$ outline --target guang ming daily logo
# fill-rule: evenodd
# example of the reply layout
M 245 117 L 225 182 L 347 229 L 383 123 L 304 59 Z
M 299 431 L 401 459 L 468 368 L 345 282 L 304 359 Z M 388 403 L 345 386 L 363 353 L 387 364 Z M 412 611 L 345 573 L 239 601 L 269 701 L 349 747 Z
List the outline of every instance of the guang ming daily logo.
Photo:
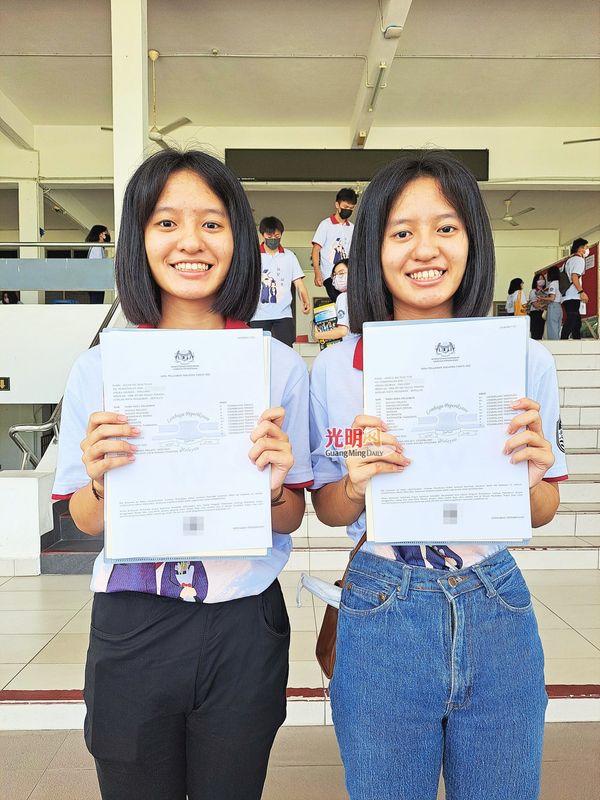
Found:
M 435 351 L 438 356 L 446 356 L 453 355 L 455 351 L 455 345 L 451 342 L 440 342 L 436 347 Z
M 190 364 L 194 363 L 195 357 L 191 350 L 178 350 L 174 356 L 175 361 L 179 364 Z

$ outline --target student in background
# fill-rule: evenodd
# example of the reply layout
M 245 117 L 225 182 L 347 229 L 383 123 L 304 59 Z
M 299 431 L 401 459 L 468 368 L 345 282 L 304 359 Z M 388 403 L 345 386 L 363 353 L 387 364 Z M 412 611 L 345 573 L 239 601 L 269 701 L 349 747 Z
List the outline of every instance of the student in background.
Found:
M 523 316 L 527 314 L 526 305 L 527 302 L 525 293 L 523 289 L 524 284 L 522 278 L 514 278 L 510 282 L 506 304 L 506 309 L 507 315 L 516 316 Z
M 546 284 L 546 280 L 543 274 L 536 274 L 533 279 L 532 286 L 529 297 L 530 334 L 533 339 L 542 340 L 545 326 L 545 321 L 542 314 L 547 307 L 547 295 L 545 291 Z
M 357 334 L 351 333 L 349 331 L 348 300 L 347 291 L 348 259 L 342 259 L 335 265 L 332 275 L 332 282 L 333 286 L 339 293 L 335 301 L 337 317 L 337 325 L 332 331 L 320 331 L 315 329 L 313 335 L 316 341 L 340 339 L 356 338 Z
M 310 311 L 310 300 L 304 282 L 304 274 L 295 254 L 281 246 L 281 240 L 284 230 L 284 224 L 275 216 L 263 218 L 259 225 L 259 231 L 263 239 L 260 249 L 261 255 L 261 285 L 260 300 L 249 327 L 264 329 L 271 332 L 273 337 L 292 347 L 296 337 L 295 326 L 291 308 L 292 298 L 292 285 L 298 290 L 302 303 L 302 312 L 307 315 Z
M 571 256 L 566 262 L 563 268 L 571 284 L 563 296 L 562 305 L 566 313 L 566 318 L 561 333 L 561 340 L 567 340 L 571 334 L 573 339 L 581 339 L 581 326 L 580 303 L 587 303 L 589 299 L 582 286 L 582 277 L 585 270 L 585 259 L 589 252 L 587 248 L 588 241 L 580 237 L 573 242 L 571 249 Z
M 547 276 L 548 285 L 546 290 L 548 294 L 547 317 L 547 336 L 548 340 L 558 340 L 560 337 L 560 331 L 562 320 L 562 310 L 561 301 L 562 297 L 559 286 L 559 278 L 560 272 L 558 266 L 553 266 L 548 269 Z
M 17 293 L 14 291 L 6 290 L 1 293 L 1 304 L 22 304 L 18 297 Z
M 343 188 L 337 194 L 335 204 L 335 213 L 320 223 L 313 238 L 312 261 L 314 272 L 314 282 L 317 287 L 324 286 L 331 300 L 335 301 L 338 293 L 333 286 L 331 277 L 334 266 L 342 259 L 347 259 L 350 253 L 351 240 L 354 226 L 349 221 L 358 199 L 355 191 L 350 188 Z
M 100 225 L 94 225 L 88 234 L 85 240 L 87 242 L 96 244 L 88 249 L 87 259 L 103 259 L 107 258 L 106 251 L 102 244 L 110 242 L 110 235 L 106 226 Z M 104 291 L 89 291 L 90 304 L 102 304 L 104 301 Z

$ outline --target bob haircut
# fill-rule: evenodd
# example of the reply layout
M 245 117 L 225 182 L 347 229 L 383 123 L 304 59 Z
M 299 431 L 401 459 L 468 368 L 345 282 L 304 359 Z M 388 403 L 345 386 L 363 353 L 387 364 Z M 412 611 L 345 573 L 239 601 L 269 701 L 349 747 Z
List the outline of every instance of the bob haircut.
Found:
M 520 289 L 521 285 L 524 281 L 520 278 L 513 278 L 509 284 L 508 293 L 509 295 Z
M 531 289 L 533 290 L 537 288 L 537 282 L 538 280 L 543 279 L 546 284 L 547 280 L 546 275 L 542 274 L 543 273 L 539 273 L 534 276 L 532 283 Z
M 104 232 L 109 232 L 106 226 L 97 224 L 93 226 L 89 232 L 85 239 L 86 242 L 94 243 L 98 243 L 100 234 Z M 107 241 L 110 242 L 110 237 L 111 236 L 107 237 Z
M 170 176 L 178 172 L 189 171 L 199 176 L 222 202 L 227 212 L 232 229 L 234 248 L 231 264 L 227 275 L 219 290 L 212 312 L 245 322 L 252 318 L 258 304 L 260 295 L 260 255 L 258 238 L 249 203 L 239 181 L 227 167 L 211 155 L 195 150 L 185 152 L 169 149 L 151 155 L 136 171 L 128 183 L 124 196 L 121 226 L 115 256 L 115 279 L 124 314 L 132 324 L 157 326 L 161 318 L 161 292 L 151 273 L 145 249 L 145 228 Z
M 495 271 L 495 257 L 490 223 L 476 180 L 466 167 L 450 154 L 441 150 L 405 151 L 405 155 L 387 164 L 372 180 L 363 195 L 353 235 L 350 257 L 348 287 L 350 331 L 360 333 L 365 322 L 386 320 L 393 312 L 392 296 L 384 281 L 381 254 L 386 226 L 393 204 L 410 183 L 422 177 L 434 178 L 438 183 L 443 195 L 459 216 L 466 228 L 469 246 L 465 272 L 461 283 L 453 297 L 453 317 L 479 317 L 487 315 L 493 298 Z

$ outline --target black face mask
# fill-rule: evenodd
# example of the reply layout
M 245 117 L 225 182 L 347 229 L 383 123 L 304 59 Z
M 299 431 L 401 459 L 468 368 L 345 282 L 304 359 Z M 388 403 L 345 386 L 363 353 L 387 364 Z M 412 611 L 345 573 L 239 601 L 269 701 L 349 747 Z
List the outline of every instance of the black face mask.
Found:
M 339 216 L 344 220 L 345 220 L 349 219 L 353 212 L 353 209 L 342 208 L 339 212 Z
M 279 248 L 281 240 L 280 236 L 279 238 L 273 238 L 269 239 L 265 238 L 264 240 L 266 247 L 270 249 L 271 250 L 275 250 Z
M 107 231 L 104 240 L 105 243 L 109 243 L 111 240 L 110 234 Z

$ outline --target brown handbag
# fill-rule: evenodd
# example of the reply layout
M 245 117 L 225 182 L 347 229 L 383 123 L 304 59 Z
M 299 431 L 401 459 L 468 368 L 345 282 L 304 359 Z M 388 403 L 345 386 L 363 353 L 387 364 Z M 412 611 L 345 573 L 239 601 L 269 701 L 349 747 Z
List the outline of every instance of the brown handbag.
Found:
M 338 613 L 339 609 L 327 604 L 316 646 L 316 658 L 323 672 L 328 679 L 332 679 L 336 657 L 336 648 Z M 343 588 L 345 584 L 347 575 L 351 562 L 358 551 L 366 541 L 366 532 L 351 552 L 348 563 L 343 576 L 341 580 L 335 582 L 335 585 Z

